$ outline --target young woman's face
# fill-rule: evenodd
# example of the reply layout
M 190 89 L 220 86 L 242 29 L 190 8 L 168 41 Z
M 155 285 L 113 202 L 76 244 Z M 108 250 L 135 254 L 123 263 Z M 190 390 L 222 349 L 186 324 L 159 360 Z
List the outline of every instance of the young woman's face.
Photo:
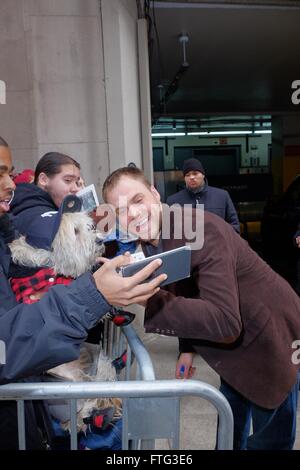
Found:
M 71 164 L 61 165 L 61 172 L 51 177 L 47 177 L 44 173 L 39 174 L 38 186 L 45 190 L 51 197 L 56 206 L 59 207 L 66 196 L 70 194 L 75 194 L 79 191 L 78 182 L 80 178 L 80 171 L 75 165 Z

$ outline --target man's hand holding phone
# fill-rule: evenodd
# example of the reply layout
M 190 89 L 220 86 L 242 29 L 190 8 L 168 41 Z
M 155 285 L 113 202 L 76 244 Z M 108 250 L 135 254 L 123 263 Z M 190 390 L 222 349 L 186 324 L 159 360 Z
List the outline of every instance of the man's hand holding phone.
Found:
M 98 258 L 102 265 L 93 275 L 97 288 L 101 293 L 109 304 L 121 307 L 125 307 L 131 304 L 145 302 L 160 290 L 159 285 L 168 278 L 166 274 L 161 274 L 149 282 L 144 282 L 162 263 L 160 259 L 156 259 L 132 276 L 128 277 L 122 277 L 117 271 L 117 269 L 130 263 L 130 253 L 116 257 L 111 260 L 104 258 Z

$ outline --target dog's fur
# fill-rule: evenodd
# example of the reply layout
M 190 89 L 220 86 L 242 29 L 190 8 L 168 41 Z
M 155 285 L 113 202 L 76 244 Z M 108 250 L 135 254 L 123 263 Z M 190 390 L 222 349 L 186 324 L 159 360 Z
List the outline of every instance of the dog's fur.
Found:
M 61 380 L 74 381 L 116 381 L 116 370 L 112 365 L 110 360 L 100 352 L 100 346 L 91 344 L 85 343 L 81 347 L 80 356 L 77 360 L 56 367 L 48 371 L 49 374 Z M 93 410 L 102 410 L 110 407 L 114 407 L 114 419 L 119 418 L 122 413 L 121 400 L 116 398 L 97 398 L 93 399 L 81 399 L 77 400 L 77 432 L 81 431 L 85 432 L 87 427 L 82 420 L 92 414 Z M 70 430 L 70 420 L 67 419 L 61 423 L 63 430 Z M 51 411 L 55 418 L 55 402 Z M 69 416 L 69 406 L 66 402 L 66 412 Z
M 68 277 L 76 278 L 91 269 L 95 263 L 96 257 L 101 255 L 103 251 L 102 245 L 96 243 L 97 235 L 93 225 L 92 219 L 85 213 L 68 213 L 63 214 L 59 229 L 52 244 L 52 250 L 50 251 L 33 247 L 26 242 L 26 238 L 22 236 L 9 244 L 13 262 L 18 265 L 31 268 L 38 267 L 48 267 L 53 268 L 56 273 Z

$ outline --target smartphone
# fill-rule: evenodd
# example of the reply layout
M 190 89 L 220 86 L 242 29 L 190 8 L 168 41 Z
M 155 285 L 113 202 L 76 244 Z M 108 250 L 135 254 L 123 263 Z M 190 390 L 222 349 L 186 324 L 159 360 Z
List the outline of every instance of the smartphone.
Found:
M 162 259 L 162 265 L 146 280 L 149 281 L 161 274 L 164 273 L 168 275 L 168 277 L 165 281 L 161 283 L 161 286 L 167 285 L 180 280 L 190 277 L 191 265 L 191 250 L 190 246 L 185 246 L 157 254 L 136 262 L 127 265 L 120 268 L 120 272 L 124 278 L 135 274 L 146 266 L 152 261 L 156 259 Z

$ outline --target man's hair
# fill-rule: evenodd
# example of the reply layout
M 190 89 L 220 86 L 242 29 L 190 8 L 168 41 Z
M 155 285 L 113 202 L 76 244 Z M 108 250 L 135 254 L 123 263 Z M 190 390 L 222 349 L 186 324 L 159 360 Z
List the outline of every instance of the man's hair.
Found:
M 62 165 L 75 165 L 80 171 L 80 164 L 76 160 L 71 157 L 67 155 L 56 152 L 48 152 L 40 159 L 35 169 L 35 174 L 34 183 L 37 184 L 40 173 L 45 173 L 47 177 L 52 177 L 60 173 Z
M 0 146 L 7 147 L 9 147 L 8 143 L 4 140 L 6 139 L 3 139 L 0 135 Z
M 107 201 L 108 192 L 114 188 L 123 176 L 138 180 L 145 184 L 145 185 L 149 190 L 151 187 L 151 183 L 147 179 L 144 174 L 142 170 L 136 167 L 130 166 L 126 166 L 128 167 L 123 167 L 116 170 L 109 175 L 104 182 L 102 190 L 102 194 L 104 201 Z

